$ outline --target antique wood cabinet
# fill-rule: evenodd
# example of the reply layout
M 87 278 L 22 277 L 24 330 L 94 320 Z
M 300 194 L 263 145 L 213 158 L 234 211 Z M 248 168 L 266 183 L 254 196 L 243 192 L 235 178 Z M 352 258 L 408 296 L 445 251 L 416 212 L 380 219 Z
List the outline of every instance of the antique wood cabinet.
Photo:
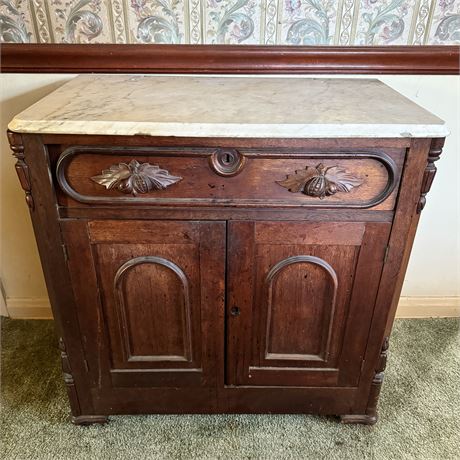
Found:
M 372 80 L 174 77 L 88 76 L 75 78 L 22 113 L 10 123 L 8 135 L 32 219 L 59 336 L 63 370 L 75 424 L 104 422 L 110 414 L 256 412 L 336 414 L 345 422 L 374 423 L 392 324 L 417 224 L 447 132 L 443 122 L 379 82 Z

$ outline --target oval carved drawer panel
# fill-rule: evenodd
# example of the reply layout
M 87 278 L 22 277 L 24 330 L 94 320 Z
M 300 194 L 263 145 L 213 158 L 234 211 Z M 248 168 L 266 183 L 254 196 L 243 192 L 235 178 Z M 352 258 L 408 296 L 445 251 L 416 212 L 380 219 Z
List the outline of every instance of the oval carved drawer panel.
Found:
M 59 193 L 59 203 L 64 206 L 105 205 L 217 206 L 222 205 L 241 207 L 266 206 L 280 207 L 369 208 L 388 210 L 393 209 L 405 152 L 401 149 L 394 149 L 342 152 L 316 152 L 280 149 L 228 149 L 229 151 L 207 148 L 132 148 L 70 147 L 62 153 L 57 164 L 57 178 L 63 193 Z

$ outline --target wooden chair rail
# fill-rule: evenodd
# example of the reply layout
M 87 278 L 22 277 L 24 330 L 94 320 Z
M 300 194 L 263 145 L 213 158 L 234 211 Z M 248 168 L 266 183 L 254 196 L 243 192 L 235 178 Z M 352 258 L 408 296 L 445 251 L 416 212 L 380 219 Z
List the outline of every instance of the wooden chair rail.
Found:
M 343 47 L 321 46 L 316 47 L 228 45 L 129 45 L 101 44 L 87 45 L 41 44 L 4 44 L 1 48 L 1 71 L 12 73 L 127 73 L 232 74 L 393 74 L 434 74 L 451 75 L 460 73 L 460 46 L 399 46 Z

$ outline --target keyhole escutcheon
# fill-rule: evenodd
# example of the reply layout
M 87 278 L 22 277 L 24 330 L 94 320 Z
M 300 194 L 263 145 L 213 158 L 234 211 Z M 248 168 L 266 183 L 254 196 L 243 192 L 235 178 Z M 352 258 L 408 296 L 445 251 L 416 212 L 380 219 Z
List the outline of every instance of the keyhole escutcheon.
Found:
M 237 306 L 233 306 L 230 311 L 231 315 L 234 316 L 239 316 L 241 312 L 239 307 Z

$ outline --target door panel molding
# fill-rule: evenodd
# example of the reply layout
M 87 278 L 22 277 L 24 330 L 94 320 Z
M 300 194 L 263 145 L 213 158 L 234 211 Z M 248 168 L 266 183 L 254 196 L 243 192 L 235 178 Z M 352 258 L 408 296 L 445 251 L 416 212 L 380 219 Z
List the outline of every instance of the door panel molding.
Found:
M 315 256 L 303 255 L 298 256 L 292 256 L 282 260 L 272 267 L 267 276 L 265 282 L 268 296 L 267 303 L 267 321 L 265 347 L 265 360 L 285 360 L 326 361 L 329 354 L 329 350 L 332 326 L 334 319 L 334 314 L 337 295 L 338 283 L 337 275 L 334 269 L 325 260 Z M 273 294 L 273 283 L 278 276 L 288 267 L 294 264 L 300 264 L 302 263 L 313 264 L 322 268 L 329 276 L 333 284 L 333 290 L 329 310 L 329 320 L 323 332 L 327 332 L 320 338 L 321 348 L 319 354 L 286 353 L 274 353 L 269 351 L 270 349 L 272 334 Z M 284 334 L 289 334 L 289 331 L 284 331 Z
M 121 329 L 126 357 L 128 361 L 140 361 L 144 362 L 153 361 L 180 361 L 193 362 L 192 352 L 191 329 L 191 314 L 189 284 L 187 277 L 180 267 L 173 262 L 162 257 L 150 256 L 141 256 L 129 260 L 122 265 L 115 274 L 114 283 L 114 297 L 117 301 L 116 306 L 119 312 L 120 329 Z M 129 316 L 126 305 L 126 292 L 125 288 L 126 276 L 130 270 L 144 264 L 157 264 L 165 267 L 172 271 L 181 282 L 183 290 L 183 299 L 184 307 L 182 313 L 182 333 L 183 355 L 134 355 L 130 338 Z
M 336 229 L 344 236 L 338 242 L 327 237 L 322 242 L 317 233 L 318 228 L 315 222 L 228 222 L 228 295 L 227 338 L 228 359 L 227 368 L 227 384 L 241 386 L 358 386 L 361 361 L 364 354 L 381 267 L 391 225 L 387 223 L 343 222 L 321 223 L 321 230 L 327 235 L 333 235 Z M 269 295 L 269 287 L 286 268 L 313 261 L 317 269 L 327 273 L 328 284 L 323 282 L 317 293 L 314 284 L 302 286 L 308 279 L 307 272 L 290 273 L 283 290 L 284 303 L 280 303 L 283 314 L 278 316 L 283 322 L 280 330 L 281 344 L 307 346 L 321 344 L 322 349 L 329 348 L 322 360 L 320 345 L 316 357 L 304 352 L 293 354 L 288 352 L 270 356 L 270 329 L 273 319 L 273 300 Z M 297 304 L 302 316 L 303 298 L 308 305 L 308 312 L 315 320 L 303 329 L 298 316 L 292 320 L 291 306 Z M 239 315 L 234 317 L 231 313 L 234 304 L 238 306 Z M 302 337 L 307 337 L 311 344 L 302 343 Z M 368 271 L 372 267 L 373 273 L 369 279 Z M 371 279 L 368 286 L 365 281 Z
M 225 223 L 220 221 L 209 222 L 191 221 L 154 221 L 68 220 L 61 223 L 68 259 L 68 264 L 77 303 L 82 332 L 85 337 L 85 351 L 95 404 L 99 404 L 102 394 L 113 394 L 118 388 L 129 387 L 137 394 L 144 388 L 213 388 L 214 392 L 208 403 L 211 408 L 217 405 L 215 390 L 219 377 L 220 355 L 216 324 L 222 323 L 224 295 Z M 123 290 L 124 278 L 134 275 L 133 271 L 143 266 L 160 267 L 176 282 L 172 285 L 189 292 L 172 300 L 177 305 L 183 304 L 184 315 L 188 303 L 189 332 L 185 331 L 189 344 L 183 344 L 191 351 L 185 351 L 185 359 L 172 359 L 168 356 L 140 356 L 141 359 L 125 359 L 119 308 L 116 304 L 119 290 Z M 155 337 L 148 322 L 142 320 L 142 315 L 133 333 L 141 350 L 148 350 Z M 171 327 L 156 328 L 162 335 L 163 344 L 178 343 L 170 333 Z M 135 308 L 149 308 L 149 298 L 145 298 L 144 306 L 137 302 Z M 142 288 L 146 281 L 138 279 L 135 289 Z M 125 240 L 130 234 L 130 243 Z

